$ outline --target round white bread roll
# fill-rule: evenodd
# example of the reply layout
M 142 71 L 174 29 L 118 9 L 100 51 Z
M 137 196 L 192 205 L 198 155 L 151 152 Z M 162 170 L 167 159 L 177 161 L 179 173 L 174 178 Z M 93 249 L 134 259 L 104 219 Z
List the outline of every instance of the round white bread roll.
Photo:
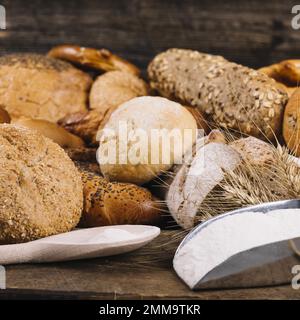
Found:
M 171 168 L 173 164 L 182 160 L 182 156 L 191 148 L 196 139 L 197 131 L 197 124 L 193 116 L 180 104 L 161 97 L 155 97 L 145 96 L 135 98 L 120 105 L 112 114 L 103 129 L 98 132 L 98 138 L 100 142 L 97 157 L 102 174 L 111 181 L 129 182 L 137 184 L 143 184 L 153 179 L 162 172 Z M 112 161 L 116 160 L 115 163 L 108 162 L 108 155 L 115 141 L 116 148 L 116 156 Z M 181 148 L 177 148 L 180 142 L 176 135 L 179 133 L 184 141 Z M 128 137 L 124 144 L 125 127 L 127 127 Z M 161 138 L 156 139 L 152 138 L 159 132 Z M 173 133 L 175 138 L 168 139 Z M 184 139 L 188 134 L 190 138 Z

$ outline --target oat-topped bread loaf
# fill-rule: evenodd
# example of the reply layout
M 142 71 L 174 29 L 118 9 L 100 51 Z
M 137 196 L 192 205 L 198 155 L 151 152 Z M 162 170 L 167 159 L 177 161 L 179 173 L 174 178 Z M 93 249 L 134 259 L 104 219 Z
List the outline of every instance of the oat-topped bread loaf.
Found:
M 284 107 L 287 101 L 287 94 L 276 87 L 275 81 L 266 75 L 252 69 L 228 61 L 222 57 L 202 53 L 195 51 L 180 49 L 170 49 L 154 57 L 148 68 L 148 72 L 152 87 L 157 90 L 164 96 L 176 99 L 198 108 L 202 112 L 206 113 L 217 125 L 236 130 L 258 137 L 273 139 L 274 135 L 280 135 Z
M 0 131 L 0 244 L 24 242 L 52 235 L 69 231 L 75 227 L 80 220 L 83 203 L 83 189 L 80 174 L 72 161 L 58 144 L 32 130 L 8 124 L 0 124 Z
M 17 118 L 21 116 L 49 120 L 47 121 L 55 122 L 67 114 L 79 111 L 86 110 L 89 89 L 92 81 L 89 75 L 75 68 L 69 63 L 41 55 L 35 54 L 14 54 L 0 57 L 0 105 L 4 107 L 9 113 L 12 118 Z

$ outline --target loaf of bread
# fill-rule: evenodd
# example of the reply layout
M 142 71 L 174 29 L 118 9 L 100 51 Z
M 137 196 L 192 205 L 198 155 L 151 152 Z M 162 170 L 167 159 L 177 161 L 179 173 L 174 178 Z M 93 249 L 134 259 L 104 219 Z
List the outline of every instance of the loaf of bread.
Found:
M 97 110 L 91 110 L 87 111 L 83 111 L 70 114 L 67 115 L 58 121 L 58 124 L 63 127 L 68 131 L 73 134 L 80 137 L 85 141 L 87 145 L 94 146 L 98 144 L 96 140 L 96 135 L 99 127 L 105 118 L 103 114 Z
M 54 122 L 69 113 L 85 110 L 87 109 L 88 91 L 91 85 L 92 81 L 89 75 L 77 69 L 68 63 L 52 58 L 35 54 L 14 54 L 0 57 L 0 103 L 9 113 L 12 118 L 17 118 L 24 116 L 31 118 L 43 119 Z
M 262 166 L 272 163 L 274 160 L 274 150 L 275 150 L 274 146 L 261 140 L 254 137 L 245 138 L 239 139 L 229 143 L 229 145 L 239 153 L 246 164 L 253 166 L 257 165 Z
M 168 190 L 166 197 L 166 202 L 172 216 L 179 225 L 186 229 L 193 227 L 195 222 L 195 218 L 202 203 L 208 195 L 224 178 L 225 173 L 230 170 L 233 170 L 237 167 L 241 160 L 239 153 L 231 147 L 224 143 L 204 141 L 203 146 L 198 151 L 196 155 L 188 162 L 182 165 L 176 174 Z
M 93 227 L 109 225 L 126 224 L 151 224 L 155 225 L 160 224 L 162 220 L 161 209 L 161 204 L 155 201 L 155 200 L 149 191 L 145 189 L 132 184 L 124 183 L 110 182 L 96 173 L 81 168 L 84 194 L 84 205 L 82 217 L 80 222 L 80 226 L 85 227 Z
M 292 60 L 286 60 L 282 61 L 278 64 L 277 65 L 277 73 L 279 76 L 287 85 L 292 86 L 297 86 L 299 85 L 300 77 L 300 60 L 294 59 L 290 59 Z
M 148 67 L 148 73 L 152 88 L 156 89 L 164 96 L 178 99 L 190 105 L 198 107 L 200 111 L 206 113 L 218 126 L 239 131 L 256 137 L 274 139 L 274 135 L 279 136 L 281 132 L 284 108 L 287 101 L 287 94 L 277 87 L 274 80 L 262 73 L 226 60 L 222 57 L 202 53 L 195 51 L 179 49 L 171 49 L 156 56 Z
M 94 82 L 91 89 L 90 94 L 90 109 L 98 111 L 102 116 L 106 114 L 109 109 L 114 109 L 123 103 L 133 98 L 140 96 L 144 96 L 148 95 L 148 87 L 146 83 L 140 78 L 130 73 L 119 71 L 111 71 L 99 76 Z
M 211 213 L 222 213 L 228 210 L 232 210 L 236 204 L 233 199 L 232 193 L 238 193 L 236 185 L 241 183 L 237 177 L 233 187 L 229 182 L 226 188 L 220 187 L 228 178 L 227 174 L 234 173 L 245 183 L 248 189 L 253 188 L 253 194 L 257 188 L 263 188 L 263 186 L 255 185 L 250 185 L 254 182 L 250 179 L 259 175 L 259 179 L 269 184 L 271 189 L 281 192 L 280 183 L 271 182 L 277 176 L 274 167 L 274 162 L 276 149 L 273 145 L 253 137 L 243 138 L 227 143 L 225 141 L 220 132 L 215 131 L 213 135 L 204 136 L 202 146 L 190 161 L 183 165 L 175 173 L 173 180 L 168 182 L 170 186 L 166 195 L 166 201 L 171 214 L 178 224 L 185 228 L 193 227 L 195 221 L 196 215 L 199 215 L 199 219 L 209 219 Z M 245 191 L 242 184 L 240 193 Z M 244 201 L 247 203 L 247 191 Z M 264 193 L 259 199 L 263 199 Z
M 80 172 L 85 171 L 97 174 L 97 175 L 101 175 L 100 169 L 98 164 L 95 162 L 81 161 L 73 160 L 73 161 Z
M 29 129 L 34 130 L 55 142 L 64 148 L 79 148 L 84 146 L 83 140 L 79 137 L 68 132 L 68 131 L 54 123 L 45 120 L 22 118 L 24 117 L 14 120 L 13 122 L 15 125 L 24 127 Z
M 284 117 L 283 122 L 283 136 L 286 143 L 288 147 L 296 156 L 300 156 L 300 89 L 296 89 L 289 100 L 285 109 Z
M 139 75 L 140 71 L 136 66 L 120 57 L 114 54 L 106 49 L 97 49 L 88 47 L 84 47 L 73 45 L 59 45 L 54 47 L 48 52 L 48 56 L 67 61 L 83 67 L 85 68 L 88 67 L 101 72 L 106 71 L 111 71 L 116 70 L 128 73 L 135 75 Z
M 274 79 L 277 87 L 281 90 L 287 92 L 289 98 L 297 88 L 299 83 L 300 77 L 300 60 L 284 60 L 279 63 L 273 64 L 259 69 L 257 70 L 265 74 Z
M 176 175 L 184 165 L 174 165 L 170 170 L 166 172 L 161 174 L 158 178 L 151 181 L 147 184 L 147 188 L 151 190 L 154 195 L 161 199 L 165 199 L 167 194 L 169 190 L 169 187 L 172 183 Z M 197 140 L 198 144 L 198 148 L 211 142 L 227 144 L 225 135 L 219 130 L 213 129 L 209 134 Z M 191 163 L 188 160 L 187 164 Z M 194 156 L 193 154 L 190 156 Z
M 83 205 L 83 188 L 80 174 L 71 160 L 60 146 L 42 135 L 36 133 L 35 131 L 9 124 L 0 124 L 0 144 L 1 148 L 0 159 L 0 244 L 25 242 L 52 235 L 69 231 L 77 225 L 80 219 Z
M 197 135 L 197 126 L 196 121 L 192 115 L 180 104 L 161 97 L 138 97 L 126 102 L 120 106 L 114 111 L 105 125 L 104 130 L 112 132 L 114 134 L 108 137 L 100 134 L 100 141 L 99 154 L 104 154 L 107 149 L 111 146 L 111 141 L 115 141 L 118 146 L 121 142 L 119 128 L 120 122 L 127 125 L 128 135 L 132 136 L 141 129 L 146 134 L 147 144 L 145 150 L 140 151 L 140 153 L 136 158 L 133 152 L 135 145 L 137 139 L 129 139 L 126 141 L 127 147 L 118 148 L 118 152 L 115 163 L 101 163 L 101 156 L 99 156 L 101 173 L 108 179 L 112 181 L 127 182 L 138 184 L 143 184 L 153 179 L 162 172 L 171 168 L 175 160 L 182 160 L 183 155 L 190 150 Z M 184 137 L 184 130 L 189 130 L 192 135 L 192 139 L 184 144 L 181 149 L 175 147 L 175 143 L 170 142 L 170 146 L 168 152 L 161 142 L 167 139 L 174 128 Z M 164 129 L 161 133 L 162 138 L 157 141 L 150 139 L 152 130 L 158 130 Z M 169 157 L 169 161 L 164 161 L 163 152 L 169 153 L 164 155 Z M 152 159 L 158 159 L 157 161 L 152 163 Z

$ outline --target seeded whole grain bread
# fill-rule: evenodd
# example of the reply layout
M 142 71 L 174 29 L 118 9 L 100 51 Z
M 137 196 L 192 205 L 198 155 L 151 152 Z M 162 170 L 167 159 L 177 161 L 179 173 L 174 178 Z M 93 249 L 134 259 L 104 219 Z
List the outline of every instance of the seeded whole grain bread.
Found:
M 81 177 L 74 164 L 61 147 L 45 137 L 25 128 L 7 124 L 0 124 L 0 131 L 0 244 L 25 242 L 52 235 L 69 231 L 77 225 L 80 219 L 83 205 L 83 191 Z
M 55 122 L 67 114 L 79 111 L 87 110 L 88 91 L 91 85 L 92 81 L 89 75 L 77 69 L 67 62 L 37 54 L 14 54 L 0 57 L 0 105 L 6 109 L 12 118 L 18 118 L 21 116 L 37 119 L 42 119 Z
M 205 113 L 218 125 L 225 128 L 232 129 L 260 138 L 274 139 L 274 135 L 279 136 L 281 132 L 284 107 L 287 101 L 287 94 L 278 88 L 274 80 L 262 73 L 241 65 L 227 61 L 223 57 L 206 54 L 191 50 L 177 49 L 169 49 L 155 57 L 148 67 L 148 73 L 152 88 L 158 90 L 163 96 L 179 100 L 192 106 L 198 107 L 201 112 Z
M 162 223 L 161 207 L 161 203 L 156 202 L 153 196 L 147 189 L 128 183 L 110 182 L 89 168 L 79 165 L 82 177 L 84 194 L 84 205 L 82 217 L 80 222 L 80 226 L 85 227 L 93 227 L 109 225 L 126 224 L 152 224 L 156 225 Z

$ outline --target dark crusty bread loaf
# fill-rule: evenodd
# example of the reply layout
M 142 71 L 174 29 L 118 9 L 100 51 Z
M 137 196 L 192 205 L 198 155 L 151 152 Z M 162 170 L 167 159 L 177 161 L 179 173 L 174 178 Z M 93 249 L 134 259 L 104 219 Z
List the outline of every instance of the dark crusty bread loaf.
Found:
M 284 108 L 287 101 L 287 94 L 276 86 L 275 81 L 262 73 L 246 67 L 228 61 L 222 57 L 202 53 L 195 51 L 179 49 L 170 49 L 154 57 L 148 68 L 148 72 L 152 88 L 156 89 L 164 96 L 177 99 L 190 105 L 195 106 L 208 115 L 218 126 L 237 130 L 261 138 L 274 138 L 273 132 L 277 135 L 281 135 L 282 120 Z

